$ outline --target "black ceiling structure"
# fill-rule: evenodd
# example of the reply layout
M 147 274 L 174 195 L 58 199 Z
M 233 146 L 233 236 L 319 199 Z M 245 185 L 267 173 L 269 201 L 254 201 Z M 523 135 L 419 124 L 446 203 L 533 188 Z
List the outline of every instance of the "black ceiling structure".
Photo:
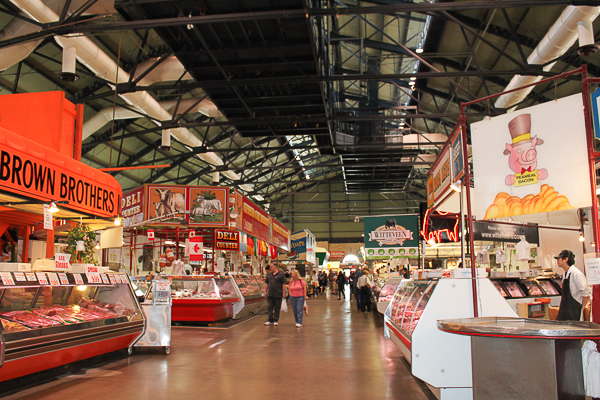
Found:
M 127 190 L 145 183 L 209 185 L 218 171 L 221 185 L 235 186 L 295 229 L 304 224 L 353 222 L 355 216 L 418 212 L 419 203 L 426 200 L 426 174 L 458 119 L 460 103 L 503 91 L 515 75 L 549 77 L 587 63 L 590 76 L 600 75 L 599 55 L 579 56 L 576 43 L 556 60 L 552 70 L 528 63 L 526 58 L 571 1 L 437 1 L 373 0 L 368 2 L 348 0 L 117 0 L 98 11 L 105 1 L 61 0 L 53 8 L 54 15 L 45 20 L 19 6 L 19 0 L 0 0 L 0 15 L 5 31 L 13 24 L 29 24 L 30 29 L 0 37 L 0 52 L 33 43 L 35 49 L 0 72 L 0 94 L 62 89 L 70 101 L 86 104 L 86 123 L 108 109 L 129 115 L 121 119 L 115 117 L 84 136 L 82 160 L 95 167 L 138 167 L 169 163 L 169 168 L 111 172 Z M 127 80 L 100 74 L 83 59 L 77 64 L 78 82 L 65 82 L 60 79 L 62 49 L 59 38 L 87 37 L 127 75 Z M 535 88 L 518 106 L 525 107 L 581 91 L 577 78 Z M 144 92 L 170 112 L 151 117 L 126 97 Z M 468 109 L 469 122 L 507 112 L 491 103 L 481 103 Z M 148 80 L 153 73 L 177 61 L 177 72 L 158 80 Z M 162 131 L 186 132 L 173 137 L 170 151 L 161 146 Z M 210 111 L 196 111 L 207 101 L 215 107 Z M 598 6 L 599 1 L 581 1 L 577 6 Z M 322 235 L 333 239 L 330 226 Z

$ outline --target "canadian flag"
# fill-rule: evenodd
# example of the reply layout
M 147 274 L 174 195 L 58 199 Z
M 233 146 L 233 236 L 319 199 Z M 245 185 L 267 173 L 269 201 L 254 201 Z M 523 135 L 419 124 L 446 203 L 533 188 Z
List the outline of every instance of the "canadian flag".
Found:
M 147 236 L 148 240 L 153 241 L 154 239 L 154 231 L 152 230 L 148 230 L 147 232 Z
M 196 232 L 193 230 L 189 232 L 189 237 L 191 238 L 195 237 Z
M 196 236 L 194 237 L 190 237 L 188 247 L 189 245 L 189 253 L 190 261 L 203 261 L 203 236 Z

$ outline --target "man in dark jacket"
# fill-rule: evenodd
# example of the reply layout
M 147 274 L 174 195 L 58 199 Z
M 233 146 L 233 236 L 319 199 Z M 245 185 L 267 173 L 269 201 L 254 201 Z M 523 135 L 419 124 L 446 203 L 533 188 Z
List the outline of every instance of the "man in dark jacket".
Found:
M 281 308 L 282 301 L 285 295 L 286 289 L 286 280 L 283 272 L 279 270 L 278 266 L 276 262 L 272 262 L 270 265 L 270 271 L 267 275 L 265 282 L 267 285 L 266 291 L 267 295 L 268 311 L 268 320 L 264 325 L 273 325 L 277 326 Z
M 346 277 L 343 271 L 339 271 L 338 278 L 337 276 L 338 292 L 338 300 L 340 300 L 343 294 L 344 300 L 346 299 L 345 294 Z
M 351 288 L 354 292 L 357 303 L 357 310 L 361 310 L 362 299 L 361 298 L 360 290 L 357 286 L 358 279 L 362 276 L 362 272 L 361 268 L 357 268 L 357 270 L 354 281 L 353 287 Z

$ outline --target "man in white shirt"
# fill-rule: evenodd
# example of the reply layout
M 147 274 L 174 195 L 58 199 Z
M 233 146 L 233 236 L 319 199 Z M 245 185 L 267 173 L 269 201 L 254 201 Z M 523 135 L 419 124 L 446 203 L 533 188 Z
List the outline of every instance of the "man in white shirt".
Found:
M 557 321 L 579 321 L 581 318 L 581 310 L 586 306 L 590 299 L 591 293 L 591 289 L 587 284 L 586 276 L 575 266 L 575 256 L 573 252 L 569 250 L 563 250 L 556 258 L 558 267 L 564 270 L 562 289 L 562 295 L 559 310 L 557 317 Z
M 371 279 L 369 275 L 370 272 L 368 268 L 364 268 L 362 271 L 362 275 L 358 278 L 356 286 L 359 291 L 361 297 L 360 312 L 371 312 L 371 288 L 373 284 Z

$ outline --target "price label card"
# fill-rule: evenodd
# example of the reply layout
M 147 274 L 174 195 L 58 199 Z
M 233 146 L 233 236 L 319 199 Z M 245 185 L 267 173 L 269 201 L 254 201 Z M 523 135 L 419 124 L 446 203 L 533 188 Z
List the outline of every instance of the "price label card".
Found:
M 97 273 L 89 272 L 91 273 L 86 273 L 86 275 L 88 283 L 95 284 L 101 284 L 102 282 L 102 281 L 99 274 Z
M 15 271 L 14 276 L 17 282 L 18 281 L 26 281 L 26 277 L 24 273 L 22 272 L 16 272 Z
M 0 277 L 4 285 L 15 285 L 12 275 L 10 272 L 0 272 Z
M 60 281 L 62 285 L 68 285 L 69 283 L 69 281 L 67 275 L 64 273 L 59 273 L 58 276 Z
M 124 284 L 128 284 L 128 277 L 125 275 L 120 275 L 121 282 Z
M 48 285 L 48 281 L 44 272 L 36 272 L 36 275 L 38 279 L 39 284 L 46 285 Z
M 62 270 L 66 271 L 70 265 L 69 262 L 71 256 L 70 254 L 56 253 L 55 254 L 55 269 L 58 270 Z
M 107 274 L 100 274 L 102 281 L 105 284 L 110 284 L 109 280 L 106 275 Z
M 116 279 L 114 275 L 109 275 L 108 278 L 109 276 L 110 283 L 114 285 L 118 283 L 117 282 Z
M 166 280 L 158 280 L 160 281 L 156 281 L 156 290 L 157 292 L 162 291 L 170 291 L 170 281 Z
M 29 272 L 27 273 L 25 273 L 27 280 L 28 281 L 37 281 L 37 279 L 35 273 Z
M 47 274 L 51 286 L 59 286 L 60 284 L 60 282 L 56 273 L 52 273 L 48 272 Z
M 81 274 L 73 274 L 73 276 L 75 280 L 75 284 L 78 285 L 83 285 L 84 283 Z

